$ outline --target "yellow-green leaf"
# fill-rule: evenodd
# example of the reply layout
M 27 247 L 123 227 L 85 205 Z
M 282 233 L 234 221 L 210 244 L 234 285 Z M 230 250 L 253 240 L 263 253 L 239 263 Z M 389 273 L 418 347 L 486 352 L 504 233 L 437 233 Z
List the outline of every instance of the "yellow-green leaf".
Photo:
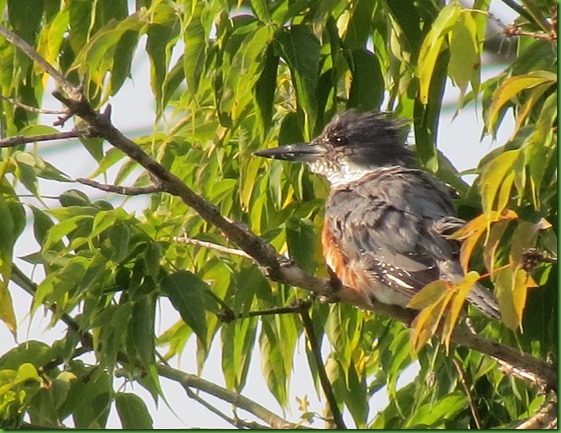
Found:
M 446 347 L 447 353 L 449 350 L 449 346 L 451 335 L 459 316 L 461 310 L 465 302 L 465 300 L 471 288 L 478 280 L 480 276 L 477 272 L 471 271 L 466 275 L 462 281 L 453 288 L 454 297 L 451 301 L 451 306 L 447 315 L 442 335 L 442 340 Z
M 437 302 L 447 290 L 446 282 L 442 280 L 437 280 L 433 282 L 428 284 L 424 287 L 417 293 L 413 296 L 407 305 L 407 308 L 417 309 L 421 309 L 426 307 Z
M 496 210 L 500 213 L 504 209 L 494 208 L 496 198 L 505 177 L 512 172 L 512 168 L 520 154 L 520 149 L 514 149 L 502 153 L 491 161 L 485 166 L 480 178 L 482 202 L 483 211 L 486 215 L 490 215 L 492 210 Z
M 4 281 L 0 280 L 0 320 L 4 322 L 12 334 L 16 339 L 16 334 L 17 324 L 15 314 L 13 307 L 12 300 L 10 294 Z
M 495 94 L 490 109 L 487 124 L 487 128 L 491 133 L 500 113 L 500 111 L 507 102 L 524 90 L 533 88 L 546 83 L 552 85 L 557 82 L 557 76 L 555 73 L 546 71 L 533 71 L 528 74 L 511 77 L 505 80 L 504 82 Z
M 474 74 L 478 74 L 481 60 L 479 50 L 477 38 L 477 26 L 475 21 L 469 11 L 464 10 L 450 33 L 450 59 L 448 69 L 448 73 L 454 82 L 460 89 L 460 97 L 463 98 L 468 82 L 473 81 Z
M 445 38 L 448 33 L 456 23 L 461 10 L 460 4 L 456 2 L 452 2 L 444 7 L 434 22 L 433 25 L 425 38 L 421 47 L 419 56 L 418 73 L 420 84 L 419 93 L 419 97 L 422 103 L 426 105 L 428 101 L 430 85 L 432 78 L 436 62 L 440 53 Z

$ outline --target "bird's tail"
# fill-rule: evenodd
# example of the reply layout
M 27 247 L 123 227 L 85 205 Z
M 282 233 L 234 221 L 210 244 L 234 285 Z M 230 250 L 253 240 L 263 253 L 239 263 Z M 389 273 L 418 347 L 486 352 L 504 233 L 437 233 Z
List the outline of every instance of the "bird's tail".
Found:
M 473 305 L 489 317 L 497 320 L 501 320 L 501 316 L 497 300 L 494 294 L 486 287 L 476 282 L 471 288 L 467 296 L 467 301 Z M 448 260 L 440 263 L 440 267 L 441 277 L 457 284 L 463 280 L 464 275 L 460 265 L 456 260 Z
M 493 293 L 487 288 L 478 283 L 476 283 L 470 290 L 467 296 L 467 300 L 476 307 L 489 317 L 497 320 L 501 320 L 501 315 L 499 309 L 498 303 Z

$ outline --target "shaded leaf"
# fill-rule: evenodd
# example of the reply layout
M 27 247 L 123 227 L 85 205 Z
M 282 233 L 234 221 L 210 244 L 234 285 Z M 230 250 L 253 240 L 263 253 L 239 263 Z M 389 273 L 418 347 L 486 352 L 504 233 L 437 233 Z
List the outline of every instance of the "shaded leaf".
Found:
M 202 342 L 206 342 L 206 336 L 207 330 L 203 297 L 208 289 L 206 284 L 198 277 L 194 274 L 188 271 L 182 270 L 165 277 L 160 284 L 163 291 L 168 297 L 174 307 L 180 314 L 183 319 L 193 330 Z
M 115 400 L 116 407 L 123 429 L 153 429 L 153 421 L 143 400 L 135 394 L 129 393 L 116 393 Z

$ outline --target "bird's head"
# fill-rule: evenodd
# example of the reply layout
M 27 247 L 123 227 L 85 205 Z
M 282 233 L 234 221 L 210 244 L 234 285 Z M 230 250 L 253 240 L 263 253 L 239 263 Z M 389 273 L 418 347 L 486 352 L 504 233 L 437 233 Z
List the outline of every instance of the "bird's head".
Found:
M 390 119 L 386 114 L 368 112 L 363 114 L 355 110 L 350 110 L 335 117 L 324 129 L 320 135 L 309 143 L 289 145 L 255 152 L 257 156 L 307 163 L 313 172 L 325 175 L 333 186 L 339 185 L 356 180 L 376 168 L 398 165 L 405 166 L 411 166 L 415 163 L 413 155 L 405 145 L 408 128 L 403 120 Z

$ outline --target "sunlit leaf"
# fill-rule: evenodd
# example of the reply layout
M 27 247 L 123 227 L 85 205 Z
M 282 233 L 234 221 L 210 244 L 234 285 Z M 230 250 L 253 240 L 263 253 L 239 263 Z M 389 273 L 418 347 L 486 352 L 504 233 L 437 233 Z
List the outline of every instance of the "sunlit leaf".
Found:
M 512 168 L 516 160 L 520 157 L 521 153 L 519 149 L 504 152 L 490 162 L 485 166 L 480 178 L 483 212 L 489 215 L 493 209 L 500 213 L 503 211 L 510 194 L 510 189 L 514 180 Z M 499 196 L 500 202 L 497 199 L 499 190 L 505 185 Z
M 419 98 L 423 104 L 428 104 L 429 89 L 437 59 L 440 54 L 443 44 L 447 35 L 457 22 L 461 9 L 459 3 L 455 2 L 451 2 L 441 10 L 424 40 L 419 53 L 418 74 L 420 83 L 419 94 Z
M 456 23 L 450 33 L 449 45 L 451 54 L 448 69 L 448 73 L 460 90 L 460 98 L 462 98 L 470 81 L 476 81 L 473 76 L 478 76 L 481 61 L 478 46 L 476 23 L 470 12 L 463 11 L 460 15 L 460 19 Z
M 442 280 L 437 280 L 431 283 L 430 283 L 424 287 L 417 293 L 413 296 L 407 305 L 407 308 L 418 309 L 422 309 L 438 301 L 445 292 L 446 292 L 447 288 L 446 282 Z
M 461 282 L 460 282 L 453 287 L 454 296 L 449 309 L 446 314 L 446 317 L 442 334 L 442 340 L 446 347 L 447 353 L 449 350 L 451 337 L 453 330 L 457 323 L 461 310 L 465 303 L 466 298 L 471 288 L 478 280 L 480 276 L 477 272 L 472 271 L 465 275 Z
M 554 85 L 557 81 L 557 75 L 554 73 L 546 71 L 534 71 L 527 74 L 515 76 L 506 79 L 495 94 L 489 112 L 487 123 L 487 127 L 489 131 L 492 131 L 497 120 L 500 111 L 507 102 L 524 90 L 530 89 L 540 85 L 547 84 Z

